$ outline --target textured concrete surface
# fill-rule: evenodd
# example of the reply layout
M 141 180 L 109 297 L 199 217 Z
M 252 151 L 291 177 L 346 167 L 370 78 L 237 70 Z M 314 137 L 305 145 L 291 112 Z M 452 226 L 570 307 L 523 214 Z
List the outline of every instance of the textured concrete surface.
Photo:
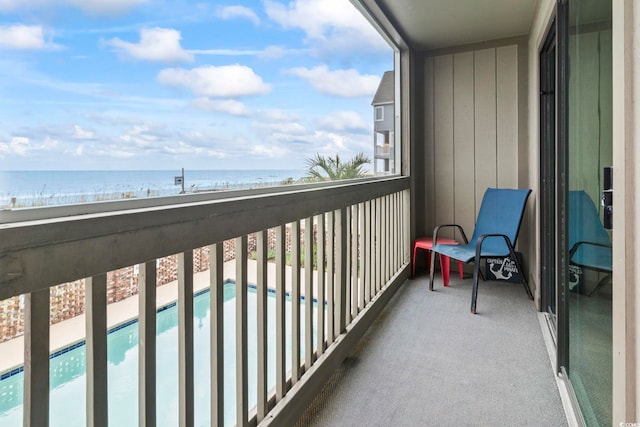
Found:
M 477 315 L 470 315 L 471 279 L 462 281 L 453 275 L 451 287 L 443 288 L 437 276 L 435 292 L 428 291 L 426 274 L 404 284 L 350 356 L 331 379 L 297 424 L 301 426 L 456 426 L 463 425 L 486 426 L 562 426 L 567 424 L 533 302 L 529 300 L 522 286 L 501 282 L 480 282 Z

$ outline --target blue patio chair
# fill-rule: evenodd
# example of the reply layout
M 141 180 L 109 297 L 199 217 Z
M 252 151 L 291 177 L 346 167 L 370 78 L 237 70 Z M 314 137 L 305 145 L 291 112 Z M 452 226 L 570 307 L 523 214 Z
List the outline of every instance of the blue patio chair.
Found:
M 610 280 L 612 269 L 612 247 L 610 238 L 601 221 L 595 204 L 586 192 L 581 190 L 569 191 L 569 257 L 572 264 L 588 269 L 608 273 L 589 294 L 590 295 Z
M 480 259 L 488 257 L 510 257 L 516 265 L 522 276 L 525 289 L 530 299 L 533 297 L 520 263 L 516 256 L 514 248 L 518 235 L 530 189 L 501 189 L 489 188 L 485 192 L 477 219 L 473 235 L 469 242 L 461 225 L 455 224 L 440 225 L 434 228 L 429 290 L 433 290 L 433 286 L 436 257 L 436 252 L 467 263 L 474 260 L 474 269 L 472 295 L 471 312 L 475 315 L 478 289 L 478 278 L 480 274 Z M 461 233 L 464 244 L 456 245 L 436 244 L 437 237 L 442 227 L 456 227 Z

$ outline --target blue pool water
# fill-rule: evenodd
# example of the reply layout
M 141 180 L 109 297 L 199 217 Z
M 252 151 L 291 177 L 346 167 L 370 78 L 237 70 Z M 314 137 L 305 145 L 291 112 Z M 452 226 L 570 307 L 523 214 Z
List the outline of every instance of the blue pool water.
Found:
M 109 424 L 113 426 L 137 426 L 138 414 L 137 400 L 138 386 L 138 322 L 132 322 L 108 334 L 108 362 Z M 50 360 L 50 426 L 80 427 L 85 425 L 86 405 L 85 346 L 81 345 Z M 157 318 L 157 416 L 158 426 L 174 427 L 178 425 L 178 354 L 177 307 L 173 305 L 159 312 Z M 194 297 L 195 389 L 195 426 L 210 426 L 210 327 L 210 300 L 208 291 Z M 235 283 L 226 283 L 224 289 L 224 316 L 225 372 L 224 379 L 225 401 L 225 425 L 235 425 Z M 14 427 L 22 425 L 23 373 L 18 373 L 0 381 L 0 427 Z M 250 288 L 248 295 L 249 385 L 249 406 L 254 407 L 257 400 L 256 381 L 257 376 L 256 291 Z M 268 299 L 268 388 L 275 387 L 275 298 L 272 293 Z M 286 309 L 287 343 L 290 346 L 291 302 L 287 300 Z M 291 352 L 289 347 L 286 356 L 287 369 L 291 368 Z M 317 308 L 314 303 L 314 320 Z

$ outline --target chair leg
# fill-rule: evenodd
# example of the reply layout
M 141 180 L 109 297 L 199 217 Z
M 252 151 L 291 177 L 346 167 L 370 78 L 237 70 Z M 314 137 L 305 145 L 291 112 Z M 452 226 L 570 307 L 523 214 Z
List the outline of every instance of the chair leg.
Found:
M 460 279 L 462 280 L 464 279 L 464 275 L 463 262 L 459 260 L 458 261 L 458 270 Z
M 435 262 L 436 258 L 436 253 L 433 251 L 431 251 L 431 262 L 430 275 L 429 290 L 433 291 L 433 289 L 434 275 L 436 266 Z
M 472 294 L 471 313 L 476 315 L 477 296 L 478 290 L 478 286 L 480 270 L 480 259 L 476 259 L 474 262 L 474 272 L 473 279 Z
M 591 296 L 597 291 L 604 285 L 612 282 L 612 274 L 610 273 L 606 275 L 598 282 L 598 283 L 596 287 L 590 292 L 586 295 Z
M 514 250 L 510 246 L 510 257 L 514 262 L 523 279 L 523 284 L 528 295 L 529 299 L 533 300 L 534 298 L 530 288 L 529 289 L 528 283 L 525 272 L 524 272 L 520 263 L 516 255 Z
M 412 262 L 412 274 L 411 276 L 412 280 L 415 276 L 416 262 L 416 255 L 418 247 L 414 244 Z

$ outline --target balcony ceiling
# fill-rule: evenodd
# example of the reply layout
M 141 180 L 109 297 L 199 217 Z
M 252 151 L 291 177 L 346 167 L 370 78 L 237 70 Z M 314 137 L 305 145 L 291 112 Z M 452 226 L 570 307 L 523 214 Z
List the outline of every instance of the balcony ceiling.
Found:
M 413 48 L 419 50 L 429 50 L 449 47 L 528 34 L 534 16 L 537 0 L 378 0 L 378 4 L 398 27 Z

